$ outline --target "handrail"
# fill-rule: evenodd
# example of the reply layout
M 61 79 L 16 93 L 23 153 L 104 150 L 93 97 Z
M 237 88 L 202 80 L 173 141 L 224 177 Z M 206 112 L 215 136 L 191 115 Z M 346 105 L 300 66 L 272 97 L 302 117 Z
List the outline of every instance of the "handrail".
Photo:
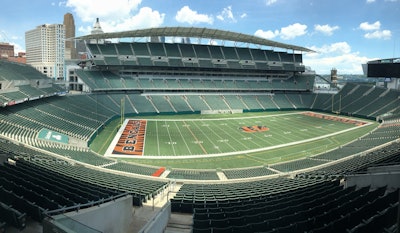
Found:
M 97 201 L 90 202 L 85 204 L 80 204 L 68 207 L 66 207 L 54 210 L 47 211 L 47 210 L 42 214 L 46 215 L 47 217 L 51 217 L 53 215 L 68 212 L 72 210 L 74 210 L 78 211 L 83 208 L 90 207 L 98 205 L 117 199 L 131 194 L 126 192 L 117 195 L 106 198 L 103 198 Z

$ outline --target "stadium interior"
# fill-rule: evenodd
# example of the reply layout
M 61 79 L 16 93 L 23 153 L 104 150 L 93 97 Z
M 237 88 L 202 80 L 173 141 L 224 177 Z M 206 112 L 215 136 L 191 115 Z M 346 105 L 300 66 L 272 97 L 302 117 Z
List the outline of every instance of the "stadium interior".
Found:
M 66 84 L 49 78 L 27 65 L 0 60 L 0 159 L 0 232 L 71 232 L 280 232 L 398 232 L 399 216 L 400 152 L 400 91 L 368 84 L 348 83 L 340 87 L 331 82 L 329 92 L 315 89 L 315 73 L 309 71 L 303 63 L 303 53 L 314 52 L 303 47 L 275 42 L 237 33 L 211 29 L 187 28 L 160 28 L 84 36 L 76 39 L 86 41 L 87 52 L 79 62 L 79 67 L 70 72 Z M 188 115 L 245 115 L 251 113 L 269 114 L 277 112 L 305 112 L 316 117 L 328 116 L 334 120 L 350 119 L 376 123 L 376 127 L 361 136 L 325 152 L 305 156 L 292 160 L 259 166 L 212 169 L 198 169 L 148 165 L 106 156 L 93 150 L 90 146 L 111 122 L 132 118 L 165 116 L 171 119 Z M 236 43 L 190 43 L 186 38 L 205 38 Z M 123 42 L 114 38 L 128 38 L 145 37 L 152 40 Z M 165 37 L 184 38 L 178 42 L 165 41 Z

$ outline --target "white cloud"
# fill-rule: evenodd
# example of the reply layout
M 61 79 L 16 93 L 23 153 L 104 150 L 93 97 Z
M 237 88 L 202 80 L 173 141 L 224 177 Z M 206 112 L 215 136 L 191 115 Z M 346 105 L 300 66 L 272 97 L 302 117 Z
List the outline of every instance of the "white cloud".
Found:
M 366 33 L 364 36 L 365 38 L 370 39 L 382 39 L 387 40 L 391 38 L 391 34 L 392 35 L 390 30 L 378 30 L 376 31 L 375 31 L 371 33 Z
M 232 7 L 231 6 L 227 6 L 229 7 L 224 8 L 220 14 L 216 16 L 219 20 L 223 21 L 227 20 L 231 22 L 236 22 L 236 20 L 233 15 L 232 11 Z
M 320 25 L 318 24 L 314 26 L 315 31 L 321 32 L 322 34 L 330 36 L 333 35 L 333 31 L 338 30 L 339 28 L 339 26 L 331 26 L 327 24 L 323 25 Z
M 126 29 L 131 30 L 141 28 L 145 28 L 156 27 L 161 26 L 164 20 L 165 16 L 166 15 L 159 12 L 148 7 L 142 7 L 136 15 L 126 19 L 121 24 L 115 25 L 115 28 L 119 30 L 117 31 L 128 30 Z
M 381 25 L 380 21 L 376 21 L 375 23 L 371 24 L 367 22 L 364 22 L 360 24 L 360 29 L 365 30 L 363 31 L 368 31 L 365 35 L 364 33 L 364 37 L 368 39 L 383 39 L 385 40 L 390 39 L 392 34 L 390 30 L 380 30 L 381 26 Z M 374 32 L 369 32 L 372 31 Z
M 79 26 L 78 31 L 82 33 L 81 34 L 85 35 L 90 34 L 92 29 L 93 29 L 92 26 Z
M 313 46 L 309 48 L 319 53 L 322 54 L 329 54 L 336 53 L 340 54 L 345 53 L 349 53 L 351 52 L 351 48 L 349 44 L 346 42 L 339 42 L 328 45 L 324 45 L 321 47 L 319 47 Z
M 364 22 L 360 24 L 359 28 L 365 31 L 379 30 L 381 25 L 380 21 L 376 21 L 376 22 L 371 24 L 367 22 Z
M 246 18 L 247 17 L 247 13 L 244 13 L 240 15 L 240 18 Z
M 183 23 L 195 24 L 202 23 L 213 24 L 213 17 L 205 14 L 200 14 L 195 11 L 191 10 L 188 6 L 184 6 L 178 11 L 175 17 L 175 18 L 178 22 Z
M 376 2 L 376 0 L 366 0 L 367 3 L 372 3 Z
M 66 5 L 67 7 L 71 7 L 78 17 L 84 22 L 94 22 L 94 19 L 98 17 L 103 21 L 109 21 L 117 19 L 122 19 L 129 18 L 131 12 L 137 10 L 137 9 L 141 2 L 141 0 L 111 0 L 113 1 L 105 0 L 67 0 Z
M 285 40 L 293 39 L 294 38 L 306 34 L 307 26 L 303 24 L 296 23 L 285 27 L 281 28 L 280 33 L 280 37 Z
M 100 20 L 100 24 L 104 32 L 109 32 L 124 31 L 137 29 L 144 28 L 158 27 L 162 25 L 164 21 L 165 14 L 159 12 L 148 7 L 140 8 L 139 12 L 135 15 L 116 21 L 104 21 Z M 83 32 L 83 34 L 90 34 L 93 26 L 89 26 L 83 27 L 82 26 L 78 28 L 78 31 Z
M 87 22 L 91 24 L 90 26 L 83 25 L 78 28 L 78 31 L 84 34 L 90 34 L 91 30 L 96 18 L 100 18 L 100 24 L 104 32 L 111 32 L 131 30 L 149 27 L 157 27 L 163 24 L 165 16 L 165 14 L 147 7 L 138 8 L 142 0 L 115 0 L 111 1 L 103 0 L 87 0 L 83 1 L 73 0 L 68 0 L 65 4 L 66 7 L 70 7 L 83 22 Z
M 266 0 L 266 5 L 268 5 L 268 6 L 273 4 L 277 2 L 277 0 Z
M 283 39 L 286 40 L 292 39 L 296 37 L 301 36 L 307 33 L 306 28 L 307 30 L 307 26 L 302 24 L 296 23 L 285 27 L 283 27 L 279 30 L 271 31 L 273 30 L 264 31 L 260 29 L 255 32 L 255 36 L 258 36 L 267 39 L 272 39 L 279 36 Z
M 336 68 L 338 71 L 338 73 L 345 74 L 361 74 L 363 73 L 361 65 L 372 59 L 362 56 L 360 56 L 358 52 L 352 52 L 351 47 L 347 42 L 338 42 L 327 45 L 324 45 L 320 47 L 315 46 L 309 47 L 317 53 L 308 53 L 303 56 L 303 63 L 310 66 L 319 74 L 329 74 L 332 68 Z
M 279 31 L 277 30 L 273 31 L 269 30 L 268 31 L 264 31 L 260 29 L 255 32 L 255 36 L 261 37 L 267 39 L 272 39 L 278 36 L 279 36 Z

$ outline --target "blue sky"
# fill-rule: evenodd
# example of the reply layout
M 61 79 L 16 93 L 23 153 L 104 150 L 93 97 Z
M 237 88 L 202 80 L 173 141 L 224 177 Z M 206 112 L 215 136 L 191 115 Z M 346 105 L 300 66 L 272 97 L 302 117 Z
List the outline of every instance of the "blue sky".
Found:
M 103 0 L 66 0 L 62 1 L 50 0 L 2 0 L 2 12 L 0 16 L 0 41 L 5 41 L 14 44 L 17 51 L 25 51 L 25 32 L 45 23 L 62 23 L 64 14 L 68 12 L 74 14 L 77 36 L 88 34 L 98 16 L 104 32 L 131 30 L 141 28 L 164 26 L 188 26 L 216 28 L 254 35 L 285 43 L 302 46 L 313 49 L 317 53 L 308 53 L 303 56 L 303 62 L 320 74 L 328 74 L 331 68 L 337 68 L 339 74 L 362 74 L 361 64 L 373 59 L 396 57 L 400 57 L 400 0 L 243 0 Z

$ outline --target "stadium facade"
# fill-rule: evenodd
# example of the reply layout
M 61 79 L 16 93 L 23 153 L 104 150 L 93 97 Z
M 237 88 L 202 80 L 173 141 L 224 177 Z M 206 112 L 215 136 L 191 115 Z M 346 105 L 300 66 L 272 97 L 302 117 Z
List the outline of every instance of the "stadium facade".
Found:
M 25 229 L 27 218 L 44 223 L 44 232 L 73 225 L 77 229 L 91 228 L 101 232 L 123 232 L 132 230 L 129 226 L 142 223 L 138 218 L 128 218 L 132 213 L 125 202 L 132 202 L 138 212 L 146 208 L 154 208 L 154 203 L 163 203 L 156 215 L 136 232 L 163 232 L 167 227 L 177 231 L 176 224 L 167 225 L 172 213 L 183 213 L 180 218 L 188 218 L 191 223 L 179 226 L 194 232 L 362 232 L 367 229 L 376 232 L 395 232 L 399 204 L 398 169 L 400 150 L 400 107 L 399 91 L 375 86 L 348 83 L 336 93 L 320 93 L 312 91 L 316 74 L 306 71 L 302 57 L 303 53 L 312 51 L 304 47 L 276 42 L 249 35 L 215 29 L 188 27 L 162 27 L 114 33 L 97 33 L 73 39 L 86 41 L 87 55 L 81 59 L 67 93 L 55 82 L 38 73 L 30 66 L 0 61 L 0 138 L 0 150 L 5 163 L 0 166 L 1 180 L 0 194 L 1 210 L 13 217 L 6 219 L 0 218 L 0 227 L 5 228 L 9 226 Z M 110 122 L 123 118 L 146 116 L 193 114 L 216 114 L 290 111 L 301 112 L 301 116 L 347 124 L 377 126 L 357 137 L 328 151 L 307 156 L 291 161 L 265 164 L 244 168 L 209 169 L 182 169 L 164 166 L 151 166 L 125 162 L 102 156 L 91 150 L 89 146 Z M 129 134 L 137 136 L 144 131 L 134 125 Z M 268 129 L 262 125 L 251 129 L 264 132 Z M 108 221 L 99 222 L 96 215 Z

